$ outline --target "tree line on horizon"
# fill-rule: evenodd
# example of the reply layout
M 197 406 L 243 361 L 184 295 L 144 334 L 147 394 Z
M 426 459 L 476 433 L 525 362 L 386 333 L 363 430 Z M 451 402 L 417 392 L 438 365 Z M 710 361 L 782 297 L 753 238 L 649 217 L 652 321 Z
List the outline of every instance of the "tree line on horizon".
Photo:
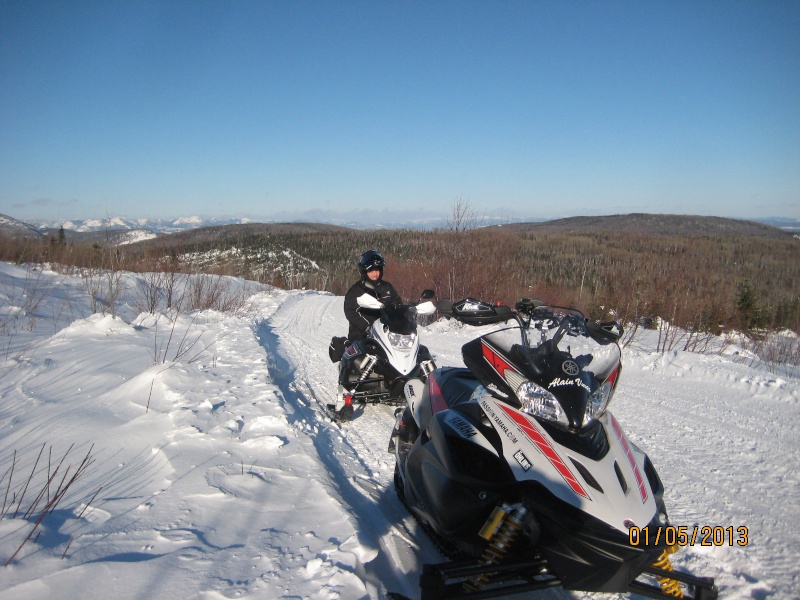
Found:
M 512 305 L 520 297 L 537 297 L 551 304 L 574 306 L 595 319 L 615 318 L 638 327 L 654 327 L 663 321 L 691 332 L 716 335 L 731 330 L 751 332 L 790 329 L 800 333 L 800 265 L 797 239 L 776 239 L 735 234 L 717 235 L 656 235 L 630 231 L 562 232 L 510 231 L 495 227 L 477 228 L 458 220 L 450 228 L 436 231 L 402 230 L 286 230 L 268 234 L 232 225 L 122 246 L 111 243 L 73 243 L 61 232 L 44 240 L 18 239 L 0 235 L 0 259 L 13 262 L 51 262 L 87 269 L 113 269 L 140 272 L 161 271 L 231 275 L 289 289 L 315 289 L 342 295 L 358 277 L 356 262 L 363 251 L 376 248 L 387 258 L 386 276 L 406 300 L 415 300 L 423 289 L 434 288 L 439 298 L 473 297 Z

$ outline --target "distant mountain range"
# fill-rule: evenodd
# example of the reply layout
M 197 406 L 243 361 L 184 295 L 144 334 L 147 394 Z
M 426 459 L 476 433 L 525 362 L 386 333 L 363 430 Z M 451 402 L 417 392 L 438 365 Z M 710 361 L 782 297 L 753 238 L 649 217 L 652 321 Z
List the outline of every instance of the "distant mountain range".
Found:
M 181 232 L 204 227 L 251 223 L 250 219 L 205 219 L 196 216 L 179 218 L 170 220 L 158 219 L 131 219 L 120 217 L 80 220 L 75 219 L 63 221 L 42 220 L 26 223 L 0 213 L 0 232 L 13 237 L 37 237 L 57 233 L 62 227 L 70 239 L 108 239 L 116 244 L 132 243 L 166 234 Z
M 358 221 L 337 215 L 318 213 L 317 218 L 256 220 L 248 218 L 205 218 L 197 216 L 183 217 L 175 219 L 133 219 L 121 217 L 113 217 L 100 219 L 40 220 L 25 223 L 4 215 L 0 215 L 0 231 L 17 236 L 21 235 L 36 236 L 58 232 L 62 226 L 72 239 L 82 239 L 110 237 L 117 243 L 137 241 L 162 235 L 182 232 L 200 228 L 230 225 L 294 223 L 315 223 L 355 229 L 431 229 L 447 227 L 449 219 L 444 217 L 426 216 L 410 219 L 403 213 L 381 213 L 377 211 L 365 211 Z M 523 219 L 484 217 L 477 221 L 481 225 L 498 224 L 524 220 L 535 221 L 529 218 Z M 120 232 L 132 232 L 124 237 Z
M 82 233 L 121 229 L 126 230 L 139 230 L 148 231 L 159 234 L 180 232 L 201 227 L 236 224 L 244 224 L 253 222 L 249 219 L 206 219 L 196 216 L 168 220 L 158 219 L 129 219 L 121 217 L 115 217 L 99 219 L 57 221 L 40 221 L 32 224 L 44 231 L 63 228 L 67 231 Z
M 157 234 L 174 233 L 204 227 L 241 224 L 262 223 L 270 224 L 281 223 L 316 223 L 356 229 L 431 229 L 447 227 L 449 217 L 421 214 L 410 217 L 407 213 L 399 212 L 367 210 L 361 212 L 356 219 L 351 215 L 340 215 L 323 211 L 294 218 L 288 215 L 284 218 L 263 219 L 241 218 L 205 218 L 198 216 L 183 217 L 175 219 L 133 219 L 121 217 L 113 217 L 100 219 L 40 220 L 29 222 L 28 226 L 42 232 L 56 231 L 63 226 L 65 231 L 80 233 L 102 232 L 114 230 L 141 230 Z M 543 220 L 529 217 L 509 217 L 484 216 L 474 219 L 477 225 L 492 225 L 504 223 L 538 221 Z
M 120 217 L 98 219 L 55 221 L 38 220 L 28 223 L 0 214 L 0 233 L 13 237 L 39 237 L 57 233 L 62 226 L 70 239 L 105 239 L 116 244 L 126 244 L 153 238 L 165 234 L 184 232 L 200 228 L 233 225 L 252 225 L 258 223 L 275 224 L 279 221 L 257 221 L 247 218 L 203 218 L 198 216 L 184 217 L 170 220 L 160 219 L 131 219 Z M 484 219 L 479 220 L 482 226 L 497 225 L 519 231 L 538 231 L 603 229 L 609 227 L 618 230 L 624 222 L 624 228 L 644 233 L 680 233 L 690 229 L 698 233 L 720 231 L 733 226 L 739 229 L 747 223 L 765 224 L 788 233 L 800 234 L 800 219 L 772 218 L 754 219 L 749 221 L 714 217 L 703 217 L 679 215 L 663 215 L 633 214 L 590 217 L 574 217 L 553 220 L 527 219 L 523 221 Z M 428 218 L 420 221 L 376 224 L 369 227 L 362 224 L 348 223 L 335 220 L 313 221 L 325 225 L 332 225 L 354 229 L 431 229 L 448 227 L 448 218 Z

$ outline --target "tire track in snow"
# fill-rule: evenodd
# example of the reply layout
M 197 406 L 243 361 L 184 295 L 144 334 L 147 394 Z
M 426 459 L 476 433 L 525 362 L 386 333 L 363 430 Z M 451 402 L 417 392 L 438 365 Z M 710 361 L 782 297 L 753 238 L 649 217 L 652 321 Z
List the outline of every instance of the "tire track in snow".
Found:
M 357 567 L 373 597 L 383 598 L 385 589 L 415 598 L 419 593 L 417 583 L 418 566 L 421 532 L 396 526 L 404 521 L 407 514 L 397 498 L 386 474 L 390 458 L 386 449 L 393 422 L 390 407 L 370 406 L 356 414 L 355 420 L 341 428 L 329 420 L 324 405 L 334 400 L 336 385 L 336 369 L 327 356 L 327 347 L 331 336 L 340 334 L 345 322 L 342 310 L 342 298 L 315 293 L 290 292 L 275 313 L 266 320 L 256 323 L 255 333 L 268 356 L 268 366 L 272 379 L 295 414 L 294 424 L 303 427 L 311 439 L 329 484 L 354 519 L 360 544 L 375 551 L 375 556 Z M 379 482 L 377 494 L 369 495 L 353 482 L 360 476 Z
M 735 532 L 741 525 L 748 528 L 748 543 L 742 547 L 736 543 L 710 547 L 688 546 L 673 557 L 673 565 L 715 577 L 718 585 L 737 591 L 735 597 L 767 597 L 776 581 L 797 570 L 791 557 L 800 540 L 796 529 L 775 521 L 769 505 L 777 501 L 796 506 L 800 503 L 800 481 L 794 468 L 799 463 L 792 439 L 799 412 L 797 404 L 774 390 L 765 397 L 757 398 L 750 386 L 729 384 L 735 368 L 728 364 L 716 371 L 712 363 L 705 371 L 705 381 L 684 375 L 685 368 L 678 360 L 657 370 L 648 369 L 653 358 L 634 355 L 623 374 L 619 394 L 610 407 L 624 424 L 631 438 L 648 453 L 665 485 L 665 501 L 674 525 L 732 527 Z M 747 485 L 742 485 L 742 472 L 750 475 Z M 730 515 L 747 515 L 742 519 L 732 519 Z M 658 422 L 653 421 L 653 415 L 662 415 Z M 659 365 L 666 360 L 662 357 L 657 357 Z M 742 381 L 746 376 L 746 369 L 742 368 Z M 718 409 L 709 412 L 709 405 Z

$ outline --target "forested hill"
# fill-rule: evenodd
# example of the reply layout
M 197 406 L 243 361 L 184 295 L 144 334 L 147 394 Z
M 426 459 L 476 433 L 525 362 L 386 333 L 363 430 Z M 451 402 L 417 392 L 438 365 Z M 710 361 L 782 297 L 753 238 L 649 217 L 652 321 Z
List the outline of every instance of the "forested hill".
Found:
M 581 216 L 541 222 L 513 223 L 500 226 L 504 230 L 525 233 L 596 233 L 604 231 L 612 231 L 618 233 L 632 233 L 642 235 L 663 235 L 689 237 L 704 236 L 726 236 L 730 235 L 764 237 L 776 239 L 787 239 L 791 234 L 769 225 L 753 221 L 706 216 L 655 214 L 632 213 L 634 214 L 602 216 Z
M 705 332 L 800 329 L 800 238 L 777 228 L 753 222 L 713 217 L 633 214 L 598 217 L 578 217 L 547 222 L 463 228 L 457 225 L 432 231 L 414 230 L 359 230 L 315 223 L 241 224 L 200 228 L 117 247 L 112 240 L 91 242 L 55 237 L 34 241 L 0 236 L 0 259 L 18 263 L 43 262 L 77 266 L 91 272 L 200 273 L 235 276 L 288 289 L 310 289 L 343 295 L 353 282 L 359 255 L 368 248 L 378 248 L 387 258 L 387 276 L 404 298 L 416 298 L 423 289 L 434 289 L 440 298 L 478 297 L 511 304 L 522 296 L 534 296 L 554 304 L 575 306 L 593 318 L 613 317 L 632 323 L 664 322 L 695 332 Z
M 244 237 L 278 235 L 296 235 L 322 233 L 333 233 L 354 231 L 347 228 L 328 224 L 303 222 L 301 223 L 262 223 L 236 224 L 217 226 L 208 226 L 170 234 L 169 238 L 177 243 L 202 243 L 215 241 L 234 240 Z

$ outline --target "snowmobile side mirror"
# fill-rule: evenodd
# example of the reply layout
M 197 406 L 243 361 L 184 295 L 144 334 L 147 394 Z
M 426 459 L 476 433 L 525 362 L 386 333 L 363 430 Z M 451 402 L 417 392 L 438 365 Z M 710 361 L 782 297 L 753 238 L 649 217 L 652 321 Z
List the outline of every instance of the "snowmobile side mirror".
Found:
M 420 297 L 423 300 L 429 300 L 435 297 L 435 291 L 431 289 L 425 289 L 422 293 Z
M 379 300 L 372 296 L 368 294 L 363 294 L 357 298 L 357 304 L 363 308 L 379 310 L 384 306 Z

